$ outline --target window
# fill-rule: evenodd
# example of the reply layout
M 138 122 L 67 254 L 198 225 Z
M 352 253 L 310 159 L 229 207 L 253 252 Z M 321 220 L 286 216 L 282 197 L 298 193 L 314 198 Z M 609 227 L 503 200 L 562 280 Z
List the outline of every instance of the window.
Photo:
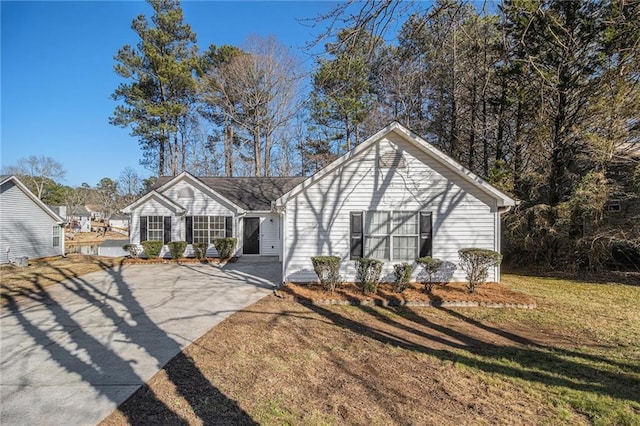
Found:
M 193 216 L 192 222 L 193 230 L 193 243 L 205 243 L 212 244 L 215 239 L 224 238 L 226 230 L 226 221 L 224 216 Z
M 393 235 L 392 239 L 393 247 L 393 260 L 412 260 L 418 257 L 418 214 L 410 212 L 402 212 L 398 211 L 393 213 Z
M 58 247 L 60 246 L 61 238 L 61 227 L 57 225 L 52 226 L 52 246 L 54 247 Z
M 419 257 L 420 252 L 419 245 L 420 238 L 419 227 L 419 213 L 415 212 L 399 211 L 390 212 L 380 211 L 369 211 L 364 214 L 364 245 L 363 256 L 383 260 L 411 260 Z M 360 257 L 353 251 L 359 247 L 355 244 L 357 236 L 357 229 L 354 233 L 354 218 L 356 223 L 360 215 L 356 212 L 351 214 L 351 258 Z
M 164 232 L 163 234 L 164 226 L 164 216 L 147 216 L 147 240 L 151 240 L 164 241 Z

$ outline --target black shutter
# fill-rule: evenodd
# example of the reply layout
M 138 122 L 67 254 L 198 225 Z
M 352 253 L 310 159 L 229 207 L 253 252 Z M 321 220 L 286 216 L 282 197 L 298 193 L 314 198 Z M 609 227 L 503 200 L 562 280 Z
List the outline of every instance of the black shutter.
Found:
M 147 239 L 147 217 L 145 216 L 141 216 L 140 219 L 140 242 L 146 241 Z
M 185 237 L 187 244 L 192 244 L 193 242 L 193 217 L 191 216 L 186 216 L 185 219 L 185 229 L 186 233 Z
M 420 257 L 432 256 L 432 212 L 420 212 Z
M 363 254 L 363 212 L 350 212 L 350 259 L 355 259 L 362 258 Z
M 225 219 L 225 237 L 231 237 L 233 236 L 232 225 L 233 217 L 231 216 L 226 216 Z
M 165 216 L 164 219 L 164 230 L 163 235 L 164 233 L 164 239 L 163 244 L 168 244 L 171 240 L 171 216 Z

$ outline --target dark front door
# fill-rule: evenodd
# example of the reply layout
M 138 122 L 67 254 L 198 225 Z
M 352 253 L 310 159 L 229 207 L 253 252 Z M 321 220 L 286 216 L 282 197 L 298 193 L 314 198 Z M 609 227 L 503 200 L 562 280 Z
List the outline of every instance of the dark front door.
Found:
M 259 227 L 260 218 L 244 218 L 244 230 L 243 237 L 244 241 L 243 248 L 243 254 L 260 254 L 259 243 Z

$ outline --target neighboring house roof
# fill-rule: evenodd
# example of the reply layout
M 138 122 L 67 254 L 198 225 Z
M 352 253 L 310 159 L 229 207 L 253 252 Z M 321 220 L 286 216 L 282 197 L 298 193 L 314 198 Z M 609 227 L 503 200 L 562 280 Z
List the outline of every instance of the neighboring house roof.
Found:
M 397 122 L 393 122 L 388 126 L 372 136 L 353 149 L 337 159 L 296 186 L 275 201 L 275 206 L 282 206 L 305 189 L 314 184 L 328 174 L 333 172 L 343 164 L 367 149 L 378 141 L 391 133 L 395 133 L 421 150 L 427 155 L 459 176 L 483 192 L 496 199 L 498 207 L 514 206 L 516 202 L 515 200 L 491 185 L 473 173 L 408 129 Z
M 58 223 L 61 224 L 65 221 L 57 214 L 53 211 L 28 189 L 16 176 L 10 175 L 0 175 L 0 185 L 4 185 L 7 181 L 13 181 L 15 185 L 23 191 L 29 198 Z
M 254 211 L 270 211 L 272 202 L 306 179 L 303 177 L 195 177 L 205 185 L 231 202 L 245 210 Z M 171 176 L 164 176 L 157 179 L 152 188 L 154 190 L 160 189 L 175 178 Z
M 129 219 L 128 216 L 127 216 L 123 214 L 115 214 L 111 216 L 110 220 L 127 220 Z

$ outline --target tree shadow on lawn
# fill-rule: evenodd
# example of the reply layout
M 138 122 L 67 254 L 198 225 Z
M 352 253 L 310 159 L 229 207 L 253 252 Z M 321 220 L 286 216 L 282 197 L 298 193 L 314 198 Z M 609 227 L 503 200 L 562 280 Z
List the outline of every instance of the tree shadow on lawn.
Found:
M 63 288 L 79 299 L 64 295 L 65 299 L 73 298 L 73 303 L 60 304 L 40 281 L 42 277 L 34 276 L 32 288 L 22 290 L 15 296 L 6 296 L 7 304 L 2 316 L 15 318 L 20 327 L 36 342 L 38 352 L 43 352 L 60 367 L 70 374 L 78 376 L 99 395 L 117 404 L 122 403 L 123 383 L 130 388 L 144 384 L 144 380 L 135 371 L 136 360 L 117 353 L 110 345 L 124 342 L 134 351 L 143 351 L 155 360 L 157 368 L 162 368 L 177 352 L 175 367 L 165 370 L 169 379 L 197 416 L 206 424 L 232 423 L 255 424 L 251 417 L 210 383 L 191 360 L 182 355 L 180 345 L 155 323 L 147 314 L 132 292 L 122 273 L 122 265 L 116 268 L 104 267 L 109 275 L 109 285 L 103 289 L 82 278 L 73 276 L 64 270 L 57 271 L 68 279 L 60 284 Z M 129 424 L 187 424 L 187 419 L 172 410 L 144 385 L 137 393 L 143 393 L 144 399 L 137 398 L 135 406 L 126 402 L 119 408 Z M 113 323 L 114 329 L 104 342 L 105 335 L 97 337 L 91 330 L 95 324 L 84 324 L 73 318 L 96 310 L 100 313 L 100 322 Z M 16 352 L 3 362 L 3 368 L 7 368 L 4 364 L 28 365 L 30 352 L 23 353 Z M 207 389 L 207 394 L 214 398 L 205 405 L 193 390 Z M 66 343 L 61 342 L 59 337 L 50 337 L 53 330 L 66 333 Z M 17 296 L 37 303 L 21 306 L 17 300 Z M 22 375 L 18 380 L 27 387 L 32 378 Z
M 309 308 L 339 326 L 372 339 L 408 350 L 423 353 L 464 365 L 486 372 L 543 384 L 547 386 L 562 387 L 578 391 L 595 393 L 626 400 L 640 402 L 640 383 L 632 374 L 625 371 L 613 372 L 593 364 L 593 362 L 611 364 L 610 360 L 575 351 L 567 351 L 534 343 L 523 337 L 487 326 L 448 309 L 440 309 L 472 327 L 462 327 L 463 331 L 430 321 L 409 308 L 377 308 L 362 306 L 357 309 L 370 316 L 371 320 L 356 321 L 338 312 L 311 304 Z M 473 328 L 508 340 L 507 344 L 500 345 L 472 336 Z M 622 364 L 618 366 L 622 371 L 632 369 L 631 365 Z M 394 314 L 410 323 L 393 319 Z M 387 326 L 375 327 L 377 321 Z

